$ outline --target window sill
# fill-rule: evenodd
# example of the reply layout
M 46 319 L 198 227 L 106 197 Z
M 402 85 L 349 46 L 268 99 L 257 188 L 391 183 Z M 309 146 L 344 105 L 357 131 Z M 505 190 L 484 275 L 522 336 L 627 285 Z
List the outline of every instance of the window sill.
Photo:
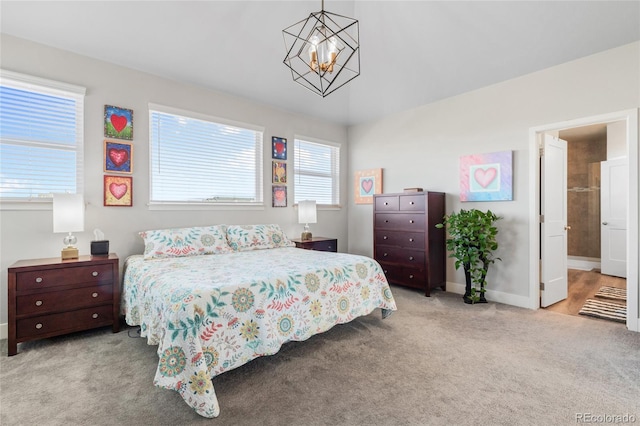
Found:
M 264 203 L 253 204 L 255 203 L 223 203 L 207 204 L 185 203 L 161 203 L 155 202 L 147 204 L 149 210 L 170 211 L 195 211 L 218 210 L 226 211 L 235 210 L 243 210 L 247 211 L 256 210 L 264 210 L 265 208 Z

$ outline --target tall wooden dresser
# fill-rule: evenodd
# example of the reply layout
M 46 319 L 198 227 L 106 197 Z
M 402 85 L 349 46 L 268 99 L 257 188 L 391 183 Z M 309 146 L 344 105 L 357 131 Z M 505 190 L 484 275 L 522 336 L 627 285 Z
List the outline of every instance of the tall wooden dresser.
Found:
M 374 257 L 381 265 L 390 283 L 424 290 L 426 296 L 430 296 L 431 289 L 439 287 L 446 291 L 446 257 L 445 230 L 436 228 L 436 224 L 441 223 L 445 214 L 445 194 L 441 192 L 417 192 L 413 193 L 385 194 L 374 195 Z

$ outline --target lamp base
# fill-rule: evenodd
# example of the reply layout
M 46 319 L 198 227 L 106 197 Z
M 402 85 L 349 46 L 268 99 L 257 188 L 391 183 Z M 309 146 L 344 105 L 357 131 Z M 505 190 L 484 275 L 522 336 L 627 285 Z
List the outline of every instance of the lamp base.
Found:
M 301 236 L 301 240 L 303 241 L 307 241 L 312 240 L 312 233 L 308 231 L 304 231 L 306 232 L 302 232 Z
M 77 248 L 75 247 L 64 247 L 61 252 L 61 256 L 62 260 L 71 259 L 77 259 L 79 256 L 79 252 Z

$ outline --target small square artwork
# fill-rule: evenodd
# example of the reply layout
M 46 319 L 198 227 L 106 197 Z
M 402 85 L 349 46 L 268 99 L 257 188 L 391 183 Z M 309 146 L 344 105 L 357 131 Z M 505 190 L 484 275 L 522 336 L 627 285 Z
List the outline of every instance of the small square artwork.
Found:
M 272 198 L 272 207 L 287 207 L 287 187 L 283 185 L 273 185 L 272 190 L 273 193 Z
M 116 176 L 104 175 L 104 206 L 132 206 L 132 177 L 120 176 Z
M 105 137 L 129 140 L 133 140 L 133 110 L 109 105 L 105 105 L 104 112 L 104 133 Z
M 274 161 L 272 163 L 272 183 L 287 184 L 287 173 L 286 162 Z
M 274 159 L 287 160 L 287 139 L 279 137 L 272 137 L 272 158 Z
M 382 168 L 374 169 L 356 171 L 354 181 L 355 186 L 354 191 L 356 204 L 373 204 L 373 195 L 382 193 Z
M 499 152 L 472 155 L 460 157 L 460 201 L 464 202 L 477 201 L 500 201 L 513 199 L 512 182 L 513 173 L 512 168 L 512 151 L 503 151 Z
M 132 173 L 133 148 L 131 143 L 121 142 L 117 142 L 105 140 L 104 143 L 104 172 Z

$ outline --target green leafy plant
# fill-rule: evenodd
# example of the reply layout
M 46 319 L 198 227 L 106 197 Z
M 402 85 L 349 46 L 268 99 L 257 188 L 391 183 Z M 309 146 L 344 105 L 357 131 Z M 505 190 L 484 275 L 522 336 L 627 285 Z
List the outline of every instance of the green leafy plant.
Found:
M 457 213 L 452 213 L 444 217 L 442 223 L 436 225 L 437 229 L 445 227 L 448 231 L 448 237 L 446 241 L 447 250 L 451 252 L 450 257 L 456 259 L 455 264 L 456 269 L 464 267 L 466 286 L 463 298 L 465 303 L 486 303 L 485 293 L 486 277 L 489 265 L 500 259 L 495 257 L 493 253 L 499 247 L 496 238 L 498 230 L 494 223 L 501 218 L 489 210 L 485 212 L 476 209 L 466 210 L 462 209 Z

